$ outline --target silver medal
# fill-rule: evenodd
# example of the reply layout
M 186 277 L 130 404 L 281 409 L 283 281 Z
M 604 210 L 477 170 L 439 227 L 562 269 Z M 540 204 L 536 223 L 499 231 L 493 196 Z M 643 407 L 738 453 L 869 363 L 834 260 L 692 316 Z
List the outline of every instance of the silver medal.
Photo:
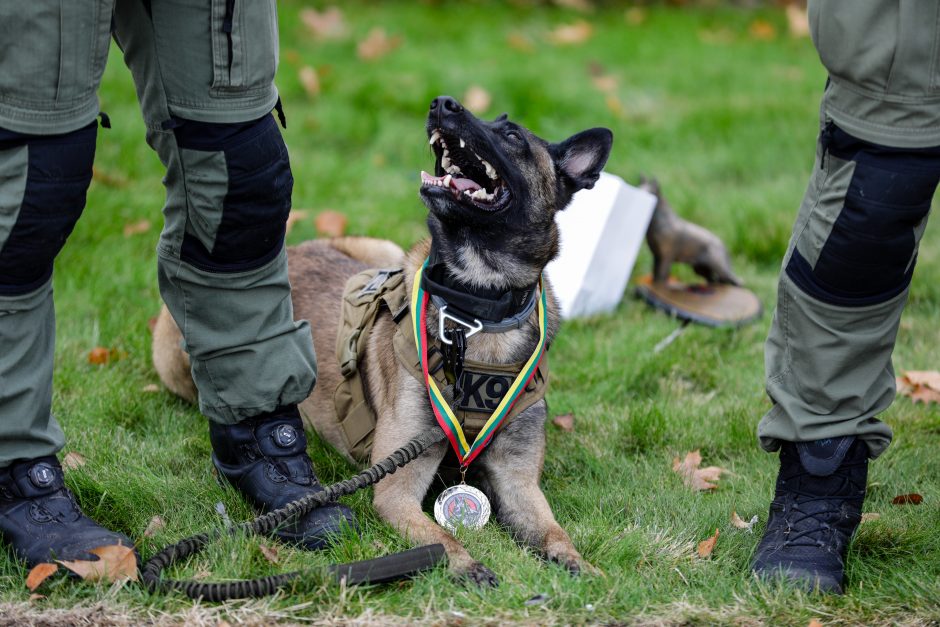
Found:
M 459 484 L 446 489 L 436 498 L 434 510 L 435 516 L 438 523 L 453 534 L 459 526 L 475 530 L 483 527 L 489 519 L 491 511 L 490 503 L 487 498 L 480 490 L 465 484 Z

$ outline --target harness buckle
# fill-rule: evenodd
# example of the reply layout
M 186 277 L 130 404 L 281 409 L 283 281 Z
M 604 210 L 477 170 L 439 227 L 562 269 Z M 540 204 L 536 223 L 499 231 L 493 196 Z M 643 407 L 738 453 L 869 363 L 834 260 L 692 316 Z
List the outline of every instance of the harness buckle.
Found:
M 472 323 L 464 320 L 451 314 L 447 313 L 447 306 L 445 305 L 439 309 L 439 338 L 445 344 L 449 345 L 454 344 L 452 340 L 448 339 L 448 333 L 445 327 L 445 321 L 450 320 L 464 327 L 468 330 L 464 336 L 468 338 L 483 330 L 483 324 L 479 319 L 474 319 Z

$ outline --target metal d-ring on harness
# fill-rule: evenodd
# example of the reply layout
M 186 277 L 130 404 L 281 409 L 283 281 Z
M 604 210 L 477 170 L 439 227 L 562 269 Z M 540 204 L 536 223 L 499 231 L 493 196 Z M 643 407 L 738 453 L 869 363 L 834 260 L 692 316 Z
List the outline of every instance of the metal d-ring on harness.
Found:
M 444 432 L 435 426 L 397 450 L 387 457 L 352 478 L 328 486 L 324 491 L 310 495 L 254 519 L 226 528 L 217 528 L 211 531 L 194 535 L 162 549 L 145 564 L 141 571 L 142 580 L 150 592 L 180 591 L 190 598 L 212 601 L 264 596 L 272 594 L 280 588 L 304 575 L 305 570 L 259 578 L 218 583 L 163 579 L 162 572 L 175 563 L 201 552 L 209 543 L 222 537 L 242 533 L 267 534 L 294 518 L 303 515 L 340 497 L 375 484 L 383 478 L 415 459 L 431 446 L 445 440 Z M 330 566 L 329 571 L 337 580 L 343 578 L 349 583 L 379 583 L 414 574 L 432 567 L 445 557 L 443 545 L 433 544 L 372 560 Z

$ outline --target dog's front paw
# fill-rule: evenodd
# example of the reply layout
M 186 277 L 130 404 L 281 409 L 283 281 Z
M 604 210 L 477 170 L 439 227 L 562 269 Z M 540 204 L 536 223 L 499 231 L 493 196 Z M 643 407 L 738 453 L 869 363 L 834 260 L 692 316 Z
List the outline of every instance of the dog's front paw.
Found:
M 496 574 L 486 566 L 479 562 L 475 562 L 466 568 L 455 572 L 459 578 L 472 582 L 478 586 L 483 587 L 497 587 L 499 584 Z

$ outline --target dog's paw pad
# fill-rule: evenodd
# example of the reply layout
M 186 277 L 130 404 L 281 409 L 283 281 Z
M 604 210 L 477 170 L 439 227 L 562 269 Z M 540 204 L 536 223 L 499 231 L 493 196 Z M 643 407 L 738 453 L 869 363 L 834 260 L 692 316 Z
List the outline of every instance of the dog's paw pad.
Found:
M 465 579 L 481 587 L 497 587 L 499 584 L 496 574 L 482 563 L 476 562 L 460 575 Z

